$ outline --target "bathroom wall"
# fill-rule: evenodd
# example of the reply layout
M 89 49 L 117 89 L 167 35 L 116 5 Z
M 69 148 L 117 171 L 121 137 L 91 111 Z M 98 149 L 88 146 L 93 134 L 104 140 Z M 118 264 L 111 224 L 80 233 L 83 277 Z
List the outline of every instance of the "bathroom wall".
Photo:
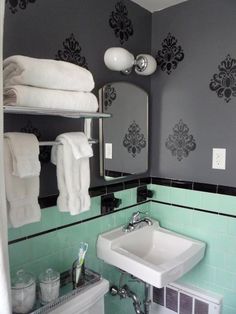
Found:
M 206 243 L 206 251 L 204 259 L 191 271 L 181 278 L 180 282 L 187 283 L 219 294 L 223 296 L 223 314 L 236 314 L 236 284 L 236 272 L 235 268 L 236 258 L 236 251 L 235 247 L 236 239 L 236 214 L 235 210 L 236 204 L 236 197 L 213 192 L 204 192 L 195 190 L 170 186 L 170 182 L 162 180 L 158 181 L 152 180 L 157 183 L 149 186 L 155 192 L 150 206 L 150 215 L 159 221 L 162 227 L 178 232 L 184 235 L 192 237 Z
M 42 219 L 40 223 L 36 223 L 15 229 L 9 229 L 9 251 L 11 271 L 12 275 L 17 270 L 23 268 L 30 271 L 37 276 L 41 272 L 51 266 L 61 272 L 71 269 L 73 261 L 77 258 L 79 245 L 80 241 L 85 241 L 89 244 L 89 248 L 86 257 L 85 263 L 86 267 L 98 272 L 112 284 L 117 286 L 119 282 L 120 272 L 113 267 L 103 262 L 96 257 L 96 242 L 99 234 L 119 226 L 124 225 L 135 211 L 139 210 L 149 212 L 149 202 L 138 206 L 136 204 L 136 188 L 131 188 L 127 185 L 125 190 L 115 192 L 115 196 L 122 199 L 122 204 L 118 210 L 111 214 L 104 216 L 100 216 L 101 197 L 93 197 L 90 211 L 83 213 L 78 216 L 71 216 L 67 213 L 60 213 L 56 207 L 45 208 L 42 212 Z M 133 313 L 133 306 L 131 300 L 122 300 L 118 297 L 113 297 L 108 294 L 105 299 L 106 309 L 106 314 L 112 313 L 116 314 L 129 313 Z M 143 300 L 144 296 L 144 288 L 143 284 L 137 284 L 128 277 L 123 281 L 128 283 L 130 288 Z
M 72 0 L 68 1 L 62 0 L 10 1 L 6 3 L 4 45 L 4 57 L 19 54 L 40 58 L 47 58 L 65 60 L 86 67 L 93 73 L 96 86 L 94 91 L 97 96 L 99 90 L 105 83 L 117 81 L 126 81 L 134 83 L 145 89 L 149 94 L 150 90 L 150 78 L 136 75 L 124 76 L 117 72 L 113 72 L 107 69 L 103 61 L 104 52 L 108 47 L 119 46 L 126 48 L 136 55 L 141 52 L 150 52 L 151 46 L 151 13 L 138 6 L 130 1 L 101 0 L 98 4 L 97 0 Z M 34 132 L 40 140 L 54 140 L 58 134 L 71 131 L 80 131 L 83 126 L 81 120 L 46 116 L 40 117 L 15 115 L 5 115 L 5 131 L 22 131 Z M 45 161 L 42 165 L 41 182 L 41 196 L 57 193 L 55 167 L 48 162 L 49 152 L 44 150 L 41 156 Z M 93 145 L 94 156 L 91 160 L 91 186 L 104 185 L 104 180 L 99 177 L 99 154 L 98 145 Z M 94 121 L 93 137 L 98 139 L 98 121 Z M 119 23 L 119 18 L 124 22 Z
M 152 53 L 157 59 L 159 65 L 156 74 L 152 76 L 152 128 L 151 175 L 164 178 L 171 178 L 231 186 L 235 186 L 236 165 L 235 161 L 236 153 L 235 137 L 236 131 L 236 99 L 235 89 L 236 79 L 234 70 L 236 63 L 235 19 L 236 9 L 235 1 L 229 0 L 191 0 L 153 14 L 152 21 Z M 212 148 L 226 148 L 226 170 L 212 170 Z M 219 75 L 221 66 L 221 78 Z

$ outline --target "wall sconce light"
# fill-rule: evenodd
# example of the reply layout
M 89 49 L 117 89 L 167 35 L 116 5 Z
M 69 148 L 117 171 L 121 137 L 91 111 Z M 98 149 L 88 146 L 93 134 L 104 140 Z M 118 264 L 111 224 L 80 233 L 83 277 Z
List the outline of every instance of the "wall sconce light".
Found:
M 114 47 L 107 49 L 104 56 L 104 61 L 106 66 L 111 70 L 116 71 L 120 71 L 125 74 L 130 74 L 132 71 L 133 66 L 134 68 L 136 73 L 140 75 L 150 75 L 154 73 L 156 69 L 157 65 L 155 58 L 154 59 L 151 55 L 145 54 L 140 54 L 135 58 L 133 54 L 132 54 L 127 50 L 123 48 L 119 47 Z

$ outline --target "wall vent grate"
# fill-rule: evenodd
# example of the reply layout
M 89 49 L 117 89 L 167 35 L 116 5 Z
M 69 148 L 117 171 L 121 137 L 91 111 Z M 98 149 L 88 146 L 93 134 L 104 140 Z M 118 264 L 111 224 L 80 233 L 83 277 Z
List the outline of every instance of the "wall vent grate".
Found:
M 152 304 L 150 314 L 189 314 L 221 314 L 222 296 L 214 294 L 208 291 L 203 290 L 193 286 L 174 283 L 161 289 L 153 287 L 152 292 Z

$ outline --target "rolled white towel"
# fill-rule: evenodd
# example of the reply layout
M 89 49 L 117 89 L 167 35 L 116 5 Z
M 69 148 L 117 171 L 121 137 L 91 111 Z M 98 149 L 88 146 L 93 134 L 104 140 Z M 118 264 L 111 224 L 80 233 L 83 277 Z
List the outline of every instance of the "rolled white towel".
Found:
M 84 68 L 68 62 L 48 59 L 40 59 L 28 57 L 20 55 L 14 55 L 4 60 L 3 65 L 3 69 L 4 86 L 7 87 L 14 85 L 26 85 L 44 88 L 75 91 L 81 91 L 90 92 L 94 87 L 94 81 L 91 72 Z
M 30 107 L 43 108 L 60 109 L 75 110 L 87 112 L 96 112 L 98 108 L 98 102 L 96 97 L 94 94 L 87 92 L 63 91 L 59 90 L 45 89 L 29 86 L 17 85 L 8 88 L 4 88 L 4 105 L 12 105 Z

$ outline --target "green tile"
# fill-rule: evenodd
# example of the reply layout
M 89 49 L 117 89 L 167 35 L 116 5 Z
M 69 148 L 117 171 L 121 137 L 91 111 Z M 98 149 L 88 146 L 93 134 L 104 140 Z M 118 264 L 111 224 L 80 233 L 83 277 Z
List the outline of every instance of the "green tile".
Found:
M 227 228 L 228 222 L 227 217 L 217 215 L 205 212 L 194 211 L 193 216 L 194 223 L 195 227 L 200 229 L 201 230 L 209 232 L 223 232 L 228 229 Z
M 229 289 L 233 289 L 233 283 L 235 278 L 233 277 L 232 273 L 226 271 L 219 268 L 216 268 L 216 274 L 214 283 L 217 285 L 222 287 L 223 288 Z
M 230 218 L 229 216 L 227 230 L 228 234 L 233 235 L 235 235 L 236 237 L 236 219 L 234 218 Z
M 28 241 L 23 241 L 13 244 L 9 245 L 9 258 L 10 266 L 13 267 L 17 267 L 17 265 L 21 265 L 31 261 L 32 259 L 32 247 L 30 242 Z
M 196 208 L 200 208 L 201 206 L 201 195 L 198 191 L 186 190 L 185 206 L 190 207 Z
M 136 188 L 131 188 L 133 189 L 128 189 L 123 191 L 115 192 L 114 195 L 117 198 L 122 200 L 122 202 L 119 208 L 119 209 L 122 208 L 134 205 L 136 204 L 137 191 Z
M 236 248 L 234 253 L 224 253 L 224 269 L 231 272 L 236 274 Z M 235 241 L 234 244 L 231 245 L 235 245 Z
M 219 194 L 218 198 L 219 206 L 219 212 L 228 214 L 232 215 L 236 215 L 236 198 L 235 196 L 221 195 Z
M 219 194 L 204 192 L 199 192 L 201 200 L 200 207 L 203 209 L 212 211 L 217 212 L 219 211 Z
M 224 268 L 225 262 L 225 257 L 223 253 L 222 255 L 222 251 L 213 249 L 214 248 L 210 249 L 207 248 L 206 253 L 204 259 L 204 261 L 208 264 L 213 267 Z
M 163 202 L 170 203 L 171 201 L 171 188 L 169 187 L 164 186 L 160 185 L 153 185 L 155 184 L 151 185 L 151 189 L 154 193 L 153 199 L 156 200 Z
M 186 202 L 186 189 L 176 188 L 171 188 L 171 197 L 170 202 L 171 204 L 182 205 L 184 206 Z

